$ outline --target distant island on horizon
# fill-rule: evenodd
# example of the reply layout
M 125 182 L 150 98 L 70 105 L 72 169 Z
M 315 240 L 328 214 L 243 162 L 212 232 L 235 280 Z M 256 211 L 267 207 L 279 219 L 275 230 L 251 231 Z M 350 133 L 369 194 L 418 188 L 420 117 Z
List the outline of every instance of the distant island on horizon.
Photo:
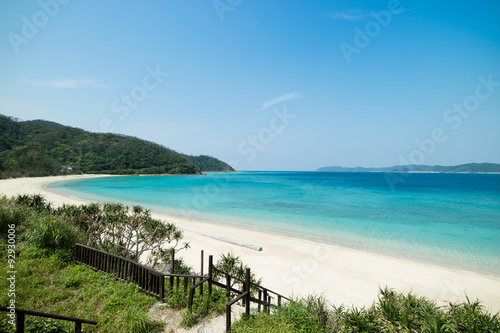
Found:
M 319 172 L 393 172 L 397 173 L 412 172 L 447 173 L 500 173 L 500 164 L 490 163 L 469 163 L 453 166 L 446 166 L 436 165 L 432 166 L 428 165 L 401 165 L 389 167 L 350 167 L 332 166 L 322 167 L 316 170 Z

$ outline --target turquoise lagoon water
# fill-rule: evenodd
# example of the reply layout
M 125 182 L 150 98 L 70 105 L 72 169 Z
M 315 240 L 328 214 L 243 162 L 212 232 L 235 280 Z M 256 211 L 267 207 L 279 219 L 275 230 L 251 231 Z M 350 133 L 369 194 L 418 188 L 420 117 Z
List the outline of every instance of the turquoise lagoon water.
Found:
M 329 243 L 457 268 L 470 270 L 500 277 L 500 174 L 408 174 L 358 173 L 286 172 L 243 172 L 227 174 L 214 173 L 202 176 L 127 176 L 70 181 L 51 184 L 47 188 L 61 193 L 91 200 L 142 205 L 155 211 L 183 217 Z

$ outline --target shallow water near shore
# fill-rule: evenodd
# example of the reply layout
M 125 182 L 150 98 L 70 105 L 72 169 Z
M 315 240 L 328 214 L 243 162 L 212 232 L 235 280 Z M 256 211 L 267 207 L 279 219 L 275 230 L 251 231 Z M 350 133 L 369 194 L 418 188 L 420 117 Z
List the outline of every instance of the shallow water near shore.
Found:
M 91 200 L 142 205 L 155 211 L 185 218 L 228 225 L 340 245 L 449 267 L 469 270 L 500 277 L 500 174 L 426 174 L 422 173 L 402 174 L 364 173 L 280 172 L 243 172 L 239 173 L 215 173 L 202 176 L 132 176 L 86 179 L 48 184 L 48 189 L 64 194 Z

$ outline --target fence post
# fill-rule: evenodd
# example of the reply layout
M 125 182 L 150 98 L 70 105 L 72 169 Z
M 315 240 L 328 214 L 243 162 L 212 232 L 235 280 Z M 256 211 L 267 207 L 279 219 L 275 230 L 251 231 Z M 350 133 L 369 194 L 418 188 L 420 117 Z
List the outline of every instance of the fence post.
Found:
M 201 274 L 199 275 L 203 276 L 203 272 L 204 256 L 204 250 L 201 250 Z M 203 295 L 203 284 L 201 284 L 200 287 L 200 295 Z M 201 279 L 203 279 L 202 277 Z
M 174 269 L 175 257 L 175 250 L 173 247 L 171 250 L 171 263 L 170 274 L 174 274 L 175 268 Z M 169 281 L 170 285 L 170 289 L 173 290 L 174 280 L 173 281 L 174 277 L 172 276 L 171 275 Z
M 82 323 L 77 321 L 75 321 L 75 333 L 81 333 L 81 331 Z
M 211 255 L 209 255 L 209 259 L 208 274 L 209 279 L 208 284 L 208 292 L 210 296 L 212 293 L 212 288 L 213 270 L 212 272 L 213 256 Z
M 141 289 L 143 285 L 143 268 L 141 266 L 137 266 L 138 268 L 138 284 Z
M 17 311 L 16 316 L 16 332 L 19 333 L 24 333 L 25 331 L 25 314 L 26 313 Z
M 204 266 L 204 250 L 201 250 L 201 271 L 200 269 L 201 274 L 199 275 L 203 276 Z
M 124 262 L 123 259 L 120 258 L 119 260 L 118 269 L 118 275 L 119 279 L 123 279 L 123 266 Z
M 227 291 L 226 293 L 228 298 L 230 297 L 231 285 L 231 279 L 228 273 L 226 273 L 226 287 Z
M 161 300 L 163 301 L 164 297 L 164 277 L 166 277 L 162 274 L 160 275 L 159 286 L 159 295 Z
M 268 306 L 269 308 L 268 302 L 267 289 L 264 289 L 263 297 L 264 303 L 263 309 L 266 314 L 268 311 Z
M 261 309 L 261 303 L 260 303 L 262 295 L 262 292 L 259 288 L 258 295 L 259 302 L 258 305 L 258 310 L 260 313 Z
M 231 330 L 231 306 L 228 304 L 226 304 L 226 332 L 230 332 Z
M 194 294 L 195 290 L 194 289 L 190 289 L 189 296 L 188 305 L 188 309 L 191 310 L 193 305 L 194 298 Z
M 246 270 L 245 291 L 247 292 L 245 306 L 245 312 L 246 316 L 249 316 L 250 314 L 250 269 L 248 266 L 246 269 Z
M 103 266 L 104 264 L 104 270 L 107 272 L 105 273 L 109 273 L 111 269 L 111 257 L 109 256 L 105 256 Z

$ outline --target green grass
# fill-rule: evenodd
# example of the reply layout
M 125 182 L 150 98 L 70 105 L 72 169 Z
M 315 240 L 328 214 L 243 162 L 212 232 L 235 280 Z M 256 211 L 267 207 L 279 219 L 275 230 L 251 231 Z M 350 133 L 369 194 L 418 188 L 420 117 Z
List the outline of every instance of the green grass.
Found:
M 324 298 L 315 296 L 310 296 L 303 299 L 293 299 L 287 304 L 274 310 L 271 317 L 264 313 L 260 313 L 256 315 L 252 315 L 248 318 L 243 318 L 233 324 L 232 331 L 237 333 L 250 332 L 309 332 L 313 333 L 320 332 L 325 332 L 325 330 L 330 324 L 331 318 L 331 314 L 328 309 L 328 305 Z
M 225 306 L 228 300 L 224 290 L 214 287 L 210 296 L 208 293 L 208 286 L 205 284 L 202 296 L 199 293 L 199 288 L 194 295 L 192 309 L 185 312 L 182 317 L 181 325 L 186 328 L 192 327 L 210 315 L 217 315 L 225 313 Z M 182 287 L 178 288 L 174 287 L 173 290 L 167 291 L 167 306 L 174 309 L 183 309 L 188 307 L 189 297 L 189 289 L 185 290 Z M 180 283 L 181 287 L 184 283 Z
M 7 239 L 8 231 L 14 223 L 16 240 L 16 307 L 24 309 L 98 321 L 98 326 L 84 325 L 83 330 L 87 332 L 150 332 L 159 331 L 164 324 L 148 319 L 148 309 L 159 300 L 141 292 L 135 284 L 128 284 L 116 281 L 113 275 L 106 275 L 73 263 L 75 242 L 85 242 L 85 219 L 92 218 L 92 214 L 82 214 L 82 209 L 91 207 L 67 207 L 61 215 L 62 210 L 55 210 L 41 195 L 23 195 L 12 199 L 0 198 L 0 275 L 5 277 L 10 269 L 7 265 L 8 244 Z M 214 313 L 222 313 L 226 302 L 224 293 L 215 289 L 210 297 L 206 285 L 204 295 L 195 294 L 191 322 L 198 321 Z M 26 316 L 27 332 L 66 332 L 74 330 L 74 324 L 69 322 Z M 168 306 L 174 308 L 187 308 L 189 291 L 175 289 L 167 292 Z M 7 314 L 0 311 L 0 331 L 13 331 L 13 326 L 7 323 Z M 7 292 L 1 292 L 0 297 L 0 305 L 9 305 L 10 299 Z M 9 286 L 9 280 L 0 279 L 0 290 L 7 291 Z M 191 321 L 185 320 L 187 327 Z
M 83 325 L 84 332 L 145 332 L 158 331 L 163 325 L 148 318 L 148 308 L 158 300 L 141 292 L 136 285 L 119 282 L 111 275 L 101 274 L 83 266 L 73 263 L 73 250 L 75 242 L 85 237 L 77 227 L 61 217 L 54 214 L 49 204 L 40 195 L 20 196 L 14 199 L 0 198 L 0 276 L 5 277 L 11 269 L 7 261 L 8 247 L 6 235 L 9 227 L 14 223 L 16 236 L 15 255 L 16 286 L 15 297 L 17 308 L 97 321 L 98 325 Z M 47 333 L 52 332 L 74 332 L 74 323 L 31 316 L 26 316 L 26 324 L 27 332 Z M 0 331 L 14 332 L 14 327 L 7 322 L 7 314 L 0 311 Z M 0 294 L 0 304 L 8 305 L 11 299 L 6 291 Z M 0 280 L 0 290 L 5 291 L 9 289 L 8 281 L 4 278 Z
M 145 332 L 158 331 L 162 324 L 148 319 L 148 308 L 158 300 L 141 292 L 135 284 L 126 284 L 115 280 L 114 276 L 102 274 L 80 265 L 69 263 L 56 254 L 47 257 L 38 251 L 31 249 L 21 252 L 16 263 L 16 293 L 17 307 L 19 308 L 98 321 L 98 326 L 83 325 L 84 332 Z M 74 324 L 57 320 L 50 320 L 27 316 L 28 332 L 65 332 L 74 330 Z M 1 312 L 0 331 L 12 331 L 13 326 L 6 323 L 6 313 Z M 8 304 L 9 299 L 6 293 L 0 293 L 0 304 Z M 8 269 L 3 260 L 0 272 L 0 276 L 6 276 Z M 6 279 L 0 279 L 0 290 L 8 290 Z M 1 257 L 5 256 L 4 250 Z

